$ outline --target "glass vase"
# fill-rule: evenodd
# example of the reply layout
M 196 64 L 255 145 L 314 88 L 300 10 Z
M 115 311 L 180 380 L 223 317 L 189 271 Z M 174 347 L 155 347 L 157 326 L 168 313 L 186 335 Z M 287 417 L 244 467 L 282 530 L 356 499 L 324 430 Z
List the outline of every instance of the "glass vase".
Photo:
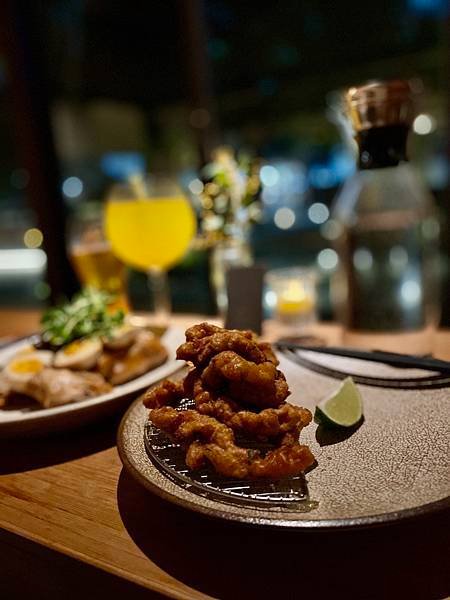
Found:
M 210 280 L 214 293 L 218 311 L 221 316 L 224 317 L 228 306 L 226 283 L 226 272 L 231 267 L 244 267 L 253 265 L 253 257 L 251 248 L 246 235 L 239 235 L 225 238 L 216 243 L 212 250 L 210 258 Z

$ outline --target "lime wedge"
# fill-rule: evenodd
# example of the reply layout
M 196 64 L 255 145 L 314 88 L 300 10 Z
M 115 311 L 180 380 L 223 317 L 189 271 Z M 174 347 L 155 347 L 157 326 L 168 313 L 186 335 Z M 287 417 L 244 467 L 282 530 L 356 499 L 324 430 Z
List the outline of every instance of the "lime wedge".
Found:
M 351 427 L 358 423 L 361 420 L 363 412 L 362 399 L 358 389 L 355 384 L 352 378 L 348 377 L 342 383 L 338 390 L 330 396 L 319 403 L 315 410 L 314 419 L 317 423 L 330 426 Z

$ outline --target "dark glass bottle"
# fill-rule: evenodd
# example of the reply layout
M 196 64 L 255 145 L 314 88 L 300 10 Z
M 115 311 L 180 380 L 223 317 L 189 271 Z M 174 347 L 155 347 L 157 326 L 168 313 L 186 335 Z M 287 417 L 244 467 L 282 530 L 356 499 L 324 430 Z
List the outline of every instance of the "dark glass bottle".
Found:
M 333 299 L 337 315 L 344 328 L 344 342 L 350 345 L 403 351 L 406 343 L 411 352 L 427 352 L 431 350 L 431 336 L 439 314 L 438 265 L 437 240 L 439 233 L 439 225 L 432 197 L 407 159 L 406 143 L 413 114 L 412 92 L 406 81 L 372 83 L 358 88 L 351 88 L 346 94 L 346 107 L 358 146 L 358 170 L 346 183 L 336 199 L 333 217 L 338 224 L 339 235 L 336 241 L 339 264 L 333 283 Z

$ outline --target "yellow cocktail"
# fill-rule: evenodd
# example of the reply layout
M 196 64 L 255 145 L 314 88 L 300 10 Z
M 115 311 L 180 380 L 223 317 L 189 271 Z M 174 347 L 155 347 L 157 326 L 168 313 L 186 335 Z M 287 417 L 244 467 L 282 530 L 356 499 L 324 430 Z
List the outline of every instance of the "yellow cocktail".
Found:
M 154 309 L 157 324 L 167 324 L 167 319 L 170 308 L 170 299 L 166 271 L 182 259 L 188 248 L 196 232 L 196 221 L 194 213 L 187 199 L 171 181 L 154 179 L 147 181 L 135 176 L 126 185 L 118 186 L 112 192 L 107 203 L 105 217 L 105 232 L 115 255 L 127 265 L 147 272 L 153 293 Z
M 186 198 L 180 195 L 171 197 L 141 198 L 130 200 L 111 200 L 108 204 L 106 210 L 106 234 L 117 257 L 130 266 L 142 270 L 146 270 L 154 268 L 165 269 L 172 267 L 182 258 L 195 234 L 196 224 L 192 209 Z

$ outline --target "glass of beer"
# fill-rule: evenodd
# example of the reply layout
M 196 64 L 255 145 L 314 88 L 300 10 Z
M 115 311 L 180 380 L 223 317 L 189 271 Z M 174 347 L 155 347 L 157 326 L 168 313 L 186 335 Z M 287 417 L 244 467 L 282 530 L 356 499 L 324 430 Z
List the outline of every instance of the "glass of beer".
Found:
M 90 202 L 83 206 L 71 219 L 69 235 L 69 256 L 81 285 L 107 291 L 114 295 L 116 299 L 111 308 L 115 309 L 120 308 L 127 313 L 129 308 L 126 290 L 126 273 L 125 265 L 112 252 L 110 244 L 105 237 L 103 231 L 103 217 L 102 204 Z
M 188 199 L 173 180 L 154 176 L 145 179 L 141 176 L 137 175 L 129 178 L 126 183 L 117 185 L 112 189 L 107 203 L 105 217 L 105 232 L 115 255 L 127 265 L 147 273 L 153 297 L 154 311 L 153 319 L 158 326 L 166 326 L 171 307 L 167 275 L 167 270 L 182 259 L 196 233 L 196 218 Z

